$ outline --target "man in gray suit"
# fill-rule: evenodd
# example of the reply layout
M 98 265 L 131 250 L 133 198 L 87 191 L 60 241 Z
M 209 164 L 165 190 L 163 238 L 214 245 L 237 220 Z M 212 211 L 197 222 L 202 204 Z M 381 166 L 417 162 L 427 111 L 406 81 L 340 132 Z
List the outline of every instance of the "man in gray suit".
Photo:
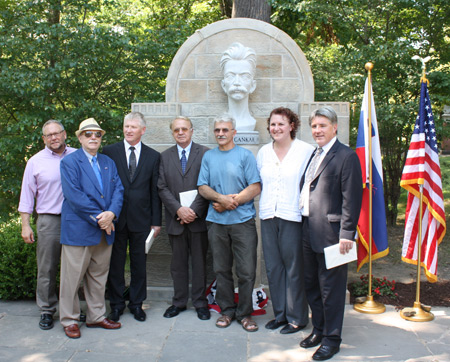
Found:
M 191 256 L 192 272 L 192 287 L 191 298 L 199 319 L 204 320 L 211 319 L 205 294 L 206 280 L 205 262 L 208 245 L 207 231 L 205 218 L 209 202 L 198 193 L 190 205 L 182 205 L 180 201 L 180 193 L 197 189 L 197 181 L 203 155 L 208 148 L 192 142 L 193 126 L 189 118 L 180 116 L 173 120 L 170 125 L 175 140 L 177 144 L 162 153 L 159 171 L 158 188 L 160 197 L 165 207 L 166 230 L 168 234 L 172 250 L 171 273 L 174 285 L 174 294 L 172 304 L 164 313 L 164 317 L 169 318 L 174 317 L 186 309 L 189 296 L 189 256 Z

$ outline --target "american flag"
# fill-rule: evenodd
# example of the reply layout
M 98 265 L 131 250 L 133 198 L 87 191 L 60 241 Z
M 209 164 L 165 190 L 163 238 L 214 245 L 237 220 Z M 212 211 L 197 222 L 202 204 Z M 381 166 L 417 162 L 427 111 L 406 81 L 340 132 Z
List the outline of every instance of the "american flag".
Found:
M 421 243 L 421 259 L 420 263 L 424 268 L 426 276 L 430 282 L 437 282 L 438 245 L 442 240 L 446 231 L 446 227 L 443 194 L 436 132 L 426 80 L 421 83 L 420 106 L 405 164 L 400 185 L 409 192 L 405 217 L 405 229 L 402 253 L 402 261 L 417 265 L 418 247 L 420 192 L 420 186 L 423 185 L 423 207 Z

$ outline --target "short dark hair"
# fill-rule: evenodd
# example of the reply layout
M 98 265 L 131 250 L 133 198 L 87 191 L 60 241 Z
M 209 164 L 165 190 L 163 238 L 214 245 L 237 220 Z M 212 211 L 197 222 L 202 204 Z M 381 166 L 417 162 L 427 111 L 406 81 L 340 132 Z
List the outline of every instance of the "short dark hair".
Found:
M 280 115 L 286 117 L 289 122 L 292 126 L 292 130 L 290 132 L 291 139 L 295 139 L 298 128 L 300 124 L 299 118 L 297 114 L 290 109 L 288 108 L 283 107 L 279 107 L 271 111 L 270 115 L 267 121 L 268 125 L 267 129 L 270 134 L 270 120 L 273 115 Z

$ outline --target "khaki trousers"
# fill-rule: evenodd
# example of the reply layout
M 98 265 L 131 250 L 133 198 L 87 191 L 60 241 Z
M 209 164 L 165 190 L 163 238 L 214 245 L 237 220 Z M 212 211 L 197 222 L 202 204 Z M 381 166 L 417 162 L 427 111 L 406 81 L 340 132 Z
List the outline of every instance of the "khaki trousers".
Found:
M 61 264 L 60 301 L 60 322 L 65 327 L 78 322 L 80 315 L 80 306 L 78 292 L 80 283 L 84 278 L 84 292 L 87 305 L 86 318 L 86 323 L 99 323 L 105 318 L 104 315 L 106 311 L 105 302 L 105 288 L 108 276 L 112 245 L 107 245 L 104 234 L 100 243 L 94 246 L 78 246 L 62 245 Z

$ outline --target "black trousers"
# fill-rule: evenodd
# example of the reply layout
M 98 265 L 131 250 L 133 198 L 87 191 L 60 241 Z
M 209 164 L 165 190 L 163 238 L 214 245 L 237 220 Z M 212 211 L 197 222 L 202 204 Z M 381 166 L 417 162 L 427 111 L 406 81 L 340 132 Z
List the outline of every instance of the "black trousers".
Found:
M 303 251 L 305 274 L 305 287 L 306 295 L 312 314 L 313 333 L 323 336 L 322 345 L 338 347 L 342 341 L 341 336 L 345 306 L 345 301 L 347 281 L 347 264 L 342 265 L 328 270 L 325 264 L 324 254 L 314 252 L 310 244 L 308 219 L 306 216 L 303 220 Z
M 131 278 L 129 292 L 130 300 L 128 306 L 129 308 L 140 307 L 147 296 L 146 267 L 147 254 L 145 254 L 145 241 L 150 231 L 146 232 L 130 232 L 126 226 L 122 230 L 116 231 L 114 244 L 113 244 L 108 281 L 108 290 L 111 309 L 116 309 L 123 310 L 125 307 L 125 300 L 123 296 L 125 288 L 125 283 L 124 270 L 126 261 L 127 249 L 129 246 L 130 262 L 130 266 Z

